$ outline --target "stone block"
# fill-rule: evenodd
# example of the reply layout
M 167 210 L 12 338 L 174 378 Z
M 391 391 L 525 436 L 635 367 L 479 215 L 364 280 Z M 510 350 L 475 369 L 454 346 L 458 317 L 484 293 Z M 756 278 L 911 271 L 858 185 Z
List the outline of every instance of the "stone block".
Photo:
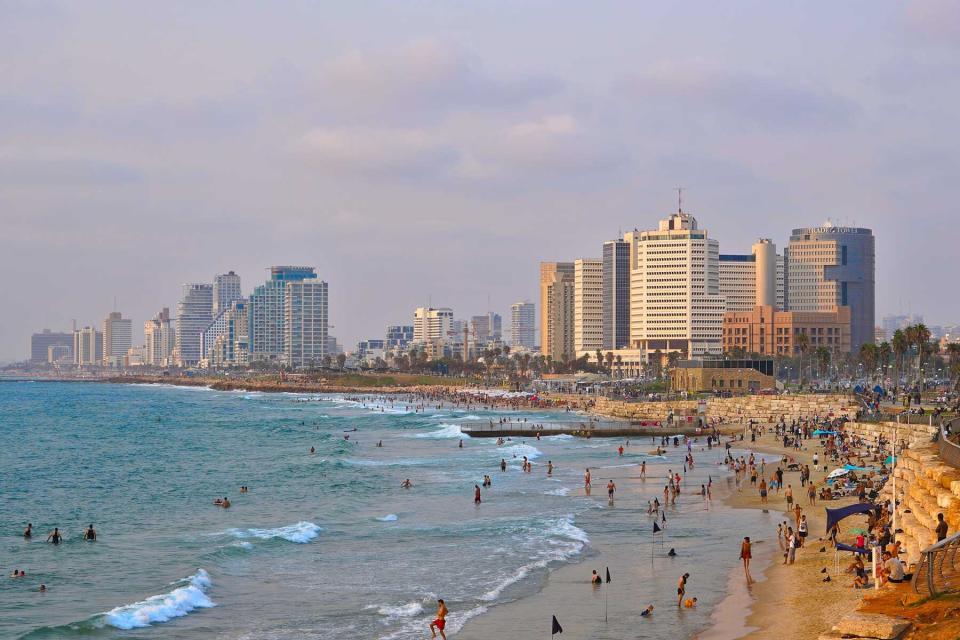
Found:
M 894 640 L 899 637 L 909 628 L 911 623 L 905 619 L 892 617 L 878 614 L 853 613 L 844 617 L 831 629 L 845 637 L 868 638 L 886 640 Z

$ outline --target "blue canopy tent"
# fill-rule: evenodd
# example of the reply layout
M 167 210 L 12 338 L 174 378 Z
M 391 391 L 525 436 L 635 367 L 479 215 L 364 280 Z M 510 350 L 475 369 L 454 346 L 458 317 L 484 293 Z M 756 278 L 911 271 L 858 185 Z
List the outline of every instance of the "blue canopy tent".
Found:
M 826 533 L 828 534 L 835 523 L 839 522 L 843 519 L 852 515 L 868 513 L 875 510 L 877 506 L 871 503 L 865 502 L 852 504 L 845 507 L 834 509 L 825 508 L 826 514 Z
M 830 430 L 826 430 L 818 429 L 813 432 L 813 436 L 822 436 L 837 435 L 837 432 Z
M 835 548 L 839 551 L 847 551 L 866 555 L 870 555 L 870 550 L 838 542 Z

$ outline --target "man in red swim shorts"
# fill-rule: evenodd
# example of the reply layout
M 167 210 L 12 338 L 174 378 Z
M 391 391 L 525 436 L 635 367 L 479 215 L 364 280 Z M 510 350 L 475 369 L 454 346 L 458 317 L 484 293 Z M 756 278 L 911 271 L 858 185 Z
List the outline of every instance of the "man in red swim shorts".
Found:
M 438 607 L 437 618 L 429 624 L 432 635 L 432 638 L 436 638 L 436 631 L 439 630 L 441 637 L 446 640 L 444 629 L 445 627 L 445 618 L 448 612 L 447 608 L 443 599 L 438 599 Z

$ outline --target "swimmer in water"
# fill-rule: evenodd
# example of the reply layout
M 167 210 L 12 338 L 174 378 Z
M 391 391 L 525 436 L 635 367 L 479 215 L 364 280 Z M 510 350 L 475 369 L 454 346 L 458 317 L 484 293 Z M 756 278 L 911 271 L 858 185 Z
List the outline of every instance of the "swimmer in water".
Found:
M 311 446 L 310 450 L 310 454 L 315 454 L 315 447 Z
M 54 527 L 56 528 L 49 534 L 47 538 L 47 542 L 54 544 L 58 544 L 62 541 L 62 537 L 60 533 L 58 528 Z
M 403 488 L 408 489 L 412 487 L 412 483 L 410 479 L 409 478 L 404 480 L 401 484 L 401 488 Z
M 478 505 L 481 504 L 481 490 L 479 486 L 475 484 L 474 502 Z
M 97 541 L 97 534 L 94 528 L 92 522 L 85 531 L 83 535 L 83 540 L 88 541 Z
M 232 505 L 231 504 L 227 497 L 224 497 L 220 505 L 223 508 L 228 508 Z
M 23 537 L 26 539 L 31 539 L 32 537 L 32 523 L 28 523 L 28 524 L 24 531 L 23 532 Z

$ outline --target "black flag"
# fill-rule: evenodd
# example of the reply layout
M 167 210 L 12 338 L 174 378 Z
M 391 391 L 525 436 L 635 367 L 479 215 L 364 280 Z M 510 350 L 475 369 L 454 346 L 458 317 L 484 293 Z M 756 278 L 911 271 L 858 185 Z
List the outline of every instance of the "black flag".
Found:
M 661 512 L 661 521 L 664 523 L 666 523 L 665 511 L 663 512 Z
M 552 627 L 551 636 L 552 636 L 558 633 L 563 634 L 563 629 L 557 619 L 555 615 L 552 618 Z
M 653 524 L 653 533 L 655 534 L 661 531 L 661 529 L 655 521 Z
M 611 577 L 610 572 L 608 566 L 606 569 L 606 583 L 610 583 L 611 581 Z

